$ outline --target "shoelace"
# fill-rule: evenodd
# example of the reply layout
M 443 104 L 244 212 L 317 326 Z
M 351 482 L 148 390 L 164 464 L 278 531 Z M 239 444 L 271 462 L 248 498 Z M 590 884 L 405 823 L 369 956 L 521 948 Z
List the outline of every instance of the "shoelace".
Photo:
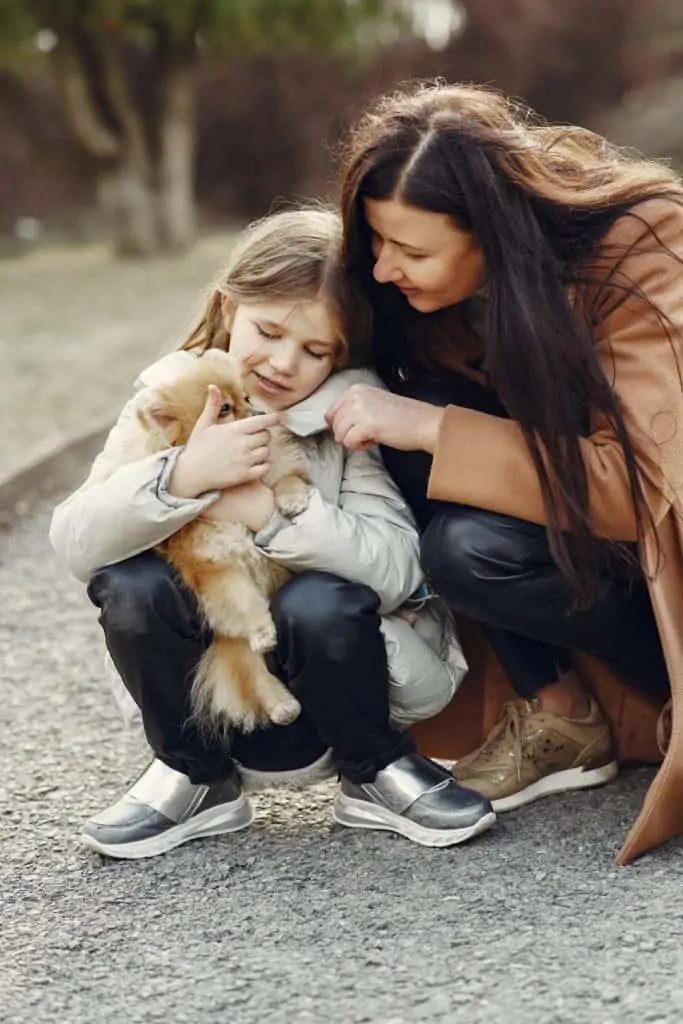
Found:
M 512 755 L 516 776 L 520 778 L 523 755 L 523 716 L 519 702 L 509 702 L 504 705 L 501 717 L 478 754 L 477 760 L 485 762 L 492 759 L 491 755 L 497 746 L 500 738 L 504 737 L 508 744 Z M 524 702 L 524 709 L 532 710 L 531 702 Z

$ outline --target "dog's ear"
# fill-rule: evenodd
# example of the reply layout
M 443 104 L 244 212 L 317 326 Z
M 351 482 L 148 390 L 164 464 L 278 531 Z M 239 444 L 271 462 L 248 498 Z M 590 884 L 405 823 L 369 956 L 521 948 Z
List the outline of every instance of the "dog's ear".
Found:
M 179 444 L 182 425 L 178 417 L 164 403 L 157 401 L 150 406 L 146 411 L 146 416 L 149 422 L 158 428 L 171 446 Z

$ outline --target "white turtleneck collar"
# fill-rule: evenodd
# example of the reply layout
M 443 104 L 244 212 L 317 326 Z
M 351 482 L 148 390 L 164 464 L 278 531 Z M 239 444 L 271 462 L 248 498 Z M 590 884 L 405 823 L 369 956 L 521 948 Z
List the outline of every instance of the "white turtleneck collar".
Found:
M 366 368 L 337 371 L 328 377 L 318 389 L 305 399 L 282 413 L 282 420 L 287 429 L 297 436 L 306 437 L 325 431 L 328 427 L 324 417 L 332 404 L 354 384 L 361 383 L 383 388 L 383 383 L 373 370 Z M 267 410 L 267 404 L 263 403 L 263 411 Z M 253 399 L 252 404 L 258 407 Z

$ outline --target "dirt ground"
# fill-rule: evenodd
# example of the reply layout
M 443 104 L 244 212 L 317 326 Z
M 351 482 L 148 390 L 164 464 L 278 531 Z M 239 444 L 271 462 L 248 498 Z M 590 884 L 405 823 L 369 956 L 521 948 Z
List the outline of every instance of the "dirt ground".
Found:
M 129 394 L 137 372 L 183 337 L 201 304 L 202 295 L 226 259 L 232 236 L 226 233 L 204 237 L 187 256 L 144 262 L 115 262 L 103 246 L 37 251 L 21 259 L 0 260 L 0 481 L 89 427 L 113 420 Z

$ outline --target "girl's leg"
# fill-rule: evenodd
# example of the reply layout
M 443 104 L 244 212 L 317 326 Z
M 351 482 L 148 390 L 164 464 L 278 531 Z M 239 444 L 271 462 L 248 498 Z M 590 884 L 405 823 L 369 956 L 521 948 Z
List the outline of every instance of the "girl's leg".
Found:
M 488 801 L 453 784 L 453 779 L 433 763 L 415 753 L 409 735 L 396 732 L 390 727 L 386 653 L 379 626 L 378 598 L 372 590 L 323 572 L 307 572 L 292 579 L 281 589 L 272 606 L 279 639 L 271 670 L 279 674 L 301 703 L 303 712 L 331 752 L 342 777 L 334 808 L 335 820 L 346 826 L 394 831 L 422 844 L 443 846 L 461 842 L 493 825 L 494 818 Z M 292 748 L 300 720 L 291 724 L 236 737 L 232 752 L 244 767 L 265 770 L 272 767 L 275 750 L 281 745 Z
M 226 744 L 203 737 L 191 724 L 189 696 L 194 670 L 211 639 L 202 624 L 194 597 L 180 582 L 166 561 L 151 551 L 98 571 L 89 584 L 89 596 L 99 609 L 108 649 L 127 688 L 141 710 L 146 736 L 156 757 L 126 795 L 115 804 L 84 824 L 82 840 L 100 853 L 116 857 L 134 858 L 158 855 L 195 837 L 235 831 L 249 824 L 253 814 Z M 309 723 L 298 728 L 295 745 L 278 751 L 280 769 L 291 770 L 316 760 L 326 748 Z
M 140 708 L 148 740 L 157 757 L 151 768 L 122 801 L 86 826 L 86 837 L 94 847 L 117 856 L 143 856 L 162 851 L 205 831 L 193 832 L 198 806 L 215 805 L 215 793 L 230 788 L 229 804 L 244 800 L 235 775 L 232 755 L 248 768 L 279 772 L 295 770 L 315 762 L 330 747 L 349 785 L 363 786 L 372 782 L 373 797 L 402 810 L 385 812 L 398 821 L 415 809 L 423 819 L 432 807 L 433 828 L 441 841 L 458 842 L 493 822 L 487 802 L 453 784 L 444 792 L 442 772 L 415 754 L 409 736 L 392 731 L 389 721 L 386 657 L 377 615 L 378 599 L 370 589 L 321 573 L 303 573 L 284 586 L 272 606 L 279 640 L 269 666 L 292 690 L 302 705 L 302 714 L 291 726 L 260 729 L 249 735 L 233 734 L 230 752 L 224 743 L 208 741 L 188 724 L 190 686 L 195 667 L 211 638 L 201 624 L 194 598 L 162 559 L 150 552 L 97 572 L 88 591 L 100 610 L 108 647 L 125 683 Z M 141 803 L 146 805 L 144 829 L 154 828 L 153 843 L 146 843 L 147 834 L 138 841 Z M 155 784 L 165 792 L 155 795 Z

